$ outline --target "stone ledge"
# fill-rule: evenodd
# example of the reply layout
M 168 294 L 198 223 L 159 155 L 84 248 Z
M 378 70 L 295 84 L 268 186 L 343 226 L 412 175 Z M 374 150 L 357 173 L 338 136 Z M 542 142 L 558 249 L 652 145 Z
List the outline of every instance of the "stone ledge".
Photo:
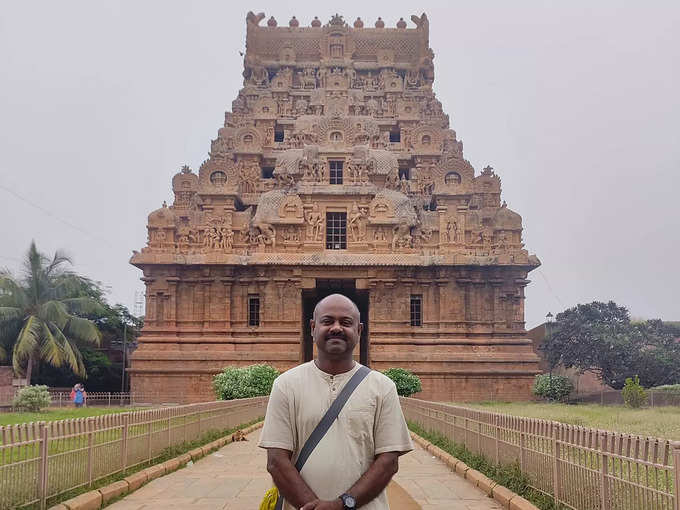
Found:
M 162 464 L 164 467 L 166 475 L 167 474 L 171 473 L 179 468 L 181 464 L 179 458 L 174 458 L 167 461 Z
M 509 510 L 541 510 L 524 498 L 487 477 L 479 471 L 472 469 L 463 462 L 428 441 L 424 438 L 411 431 L 410 434 L 413 440 L 427 451 L 445 463 L 449 468 L 492 497 L 505 508 Z
M 518 495 L 517 495 L 511 499 L 509 505 L 509 510 L 540 510 L 536 506 L 524 498 Z
M 151 481 L 162 476 L 166 473 L 164 464 L 157 464 L 147 468 L 143 470 L 147 476 L 147 481 Z
M 97 490 L 87 492 L 69 500 L 62 502 L 62 505 L 66 506 L 70 510 L 98 510 L 102 504 L 102 494 Z
M 127 493 L 129 490 L 129 485 L 127 481 L 122 480 L 98 489 L 102 496 L 102 505 L 107 504 L 110 500 Z
M 137 489 L 146 483 L 148 479 L 147 474 L 144 470 L 132 474 L 122 479 L 127 482 L 129 486 L 129 491 L 131 492 Z
M 89 491 L 51 507 L 49 510 L 98 510 L 113 498 L 133 492 L 149 481 L 170 473 L 192 460 L 197 460 L 203 457 L 202 449 L 210 445 L 214 450 L 232 442 L 232 435 L 218 439 L 201 447 L 164 462 L 150 467 L 130 475 L 121 480 L 95 490 Z M 240 430 L 246 435 L 262 427 L 264 422 L 259 422 L 255 424 Z M 191 452 L 196 452 L 200 455 L 195 459 Z M 525 507 L 518 507 L 518 510 L 525 510 Z
M 520 497 L 505 487 L 500 485 L 496 485 L 492 490 L 492 497 L 500 504 L 505 508 L 508 508 L 511 500 L 515 497 Z

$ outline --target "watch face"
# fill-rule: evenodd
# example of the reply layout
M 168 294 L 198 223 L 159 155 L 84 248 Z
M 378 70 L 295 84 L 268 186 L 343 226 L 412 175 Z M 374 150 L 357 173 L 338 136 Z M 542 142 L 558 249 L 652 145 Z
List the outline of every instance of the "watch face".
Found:
M 354 509 L 356 505 L 355 500 L 353 497 L 349 495 L 345 495 L 343 498 L 343 503 L 346 508 Z

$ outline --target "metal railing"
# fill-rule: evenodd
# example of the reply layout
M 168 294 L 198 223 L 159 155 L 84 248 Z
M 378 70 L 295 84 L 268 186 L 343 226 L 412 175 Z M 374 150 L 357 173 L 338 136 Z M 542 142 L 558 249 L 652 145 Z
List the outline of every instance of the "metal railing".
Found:
M 602 390 L 602 391 L 585 394 L 578 394 L 569 400 L 573 402 L 584 403 L 598 403 L 602 405 L 623 405 L 624 403 L 621 390 Z M 649 389 L 645 390 L 647 394 L 647 404 L 649 407 L 680 406 L 680 392 L 676 391 L 660 390 Z
M 156 403 L 160 401 L 160 394 L 144 393 L 116 392 L 87 392 L 86 405 L 90 406 L 117 407 L 144 405 L 150 403 Z M 74 405 L 70 397 L 70 391 L 59 391 L 49 390 L 51 399 L 50 407 L 73 407 Z M 185 397 L 179 396 L 171 401 L 165 402 L 159 405 L 176 405 L 185 404 Z
M 91 486 L 93 482 L 157 458 L 165 448 L 197 439 L 211 431 L 230 429 L 264 416 L 268 397 L 260 397 L 249 399 L 211 402 L 49 422 L 36 422 L 0 427 L 0 510 L 38 504 L 44 509 L 47 499 L 84 486 Z
M 497 464 L 518 463 L 522 472 L 528 476 L 532 487 L 554 497 L 555 502 L 576 510 L 680 510 L 680 442 L 656 438 L 649 438 L 564 424 L 558 422 L 513 416 L 402 397 L 402 408 L 407 420 L 417 423 L 426 430 L 438 433 Z

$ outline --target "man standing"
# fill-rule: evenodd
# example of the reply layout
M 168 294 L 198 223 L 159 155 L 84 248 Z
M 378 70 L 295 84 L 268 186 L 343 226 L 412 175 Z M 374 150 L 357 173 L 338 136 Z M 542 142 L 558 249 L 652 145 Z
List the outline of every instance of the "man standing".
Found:
M 270 397 L 259 446 L 267 449 L 267 468 L 284 500 L 284 510 L 340 510 L 360 508 L 367 510 L 389 510 L 385 488 L 398 469 L 398 456 L 413 449 L 393 381 L 374 370 L 359 384 L 328 431 L 315 448 L 299 473 L 293 464 L 304 444 L 344 386 L 361 366 L 353 360 L 352 353 L 363 329 L 358 308 L 351 300 L 341 294 L 333 294 L 317 303 L 310 325 L 318 353 L 317 359 L 290 369 L 275 380 Z

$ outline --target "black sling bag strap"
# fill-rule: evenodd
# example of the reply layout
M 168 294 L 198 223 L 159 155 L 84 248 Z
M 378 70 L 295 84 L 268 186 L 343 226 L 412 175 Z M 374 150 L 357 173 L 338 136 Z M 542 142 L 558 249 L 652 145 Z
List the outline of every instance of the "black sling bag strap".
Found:
M 370 373 L 370 369 L 364 366 L 361 366 L 350 379 L 343 388 L 339 395 L 333 402 L 327 411 L 309 437 L 301 450 L 295 465 L 296 469 L 300 471 L 313 451 L 320 441 L 325 435 L 354 391 L 365 377 Z M 282 510 L 283 499 L 280 494 L 274 510 Z

